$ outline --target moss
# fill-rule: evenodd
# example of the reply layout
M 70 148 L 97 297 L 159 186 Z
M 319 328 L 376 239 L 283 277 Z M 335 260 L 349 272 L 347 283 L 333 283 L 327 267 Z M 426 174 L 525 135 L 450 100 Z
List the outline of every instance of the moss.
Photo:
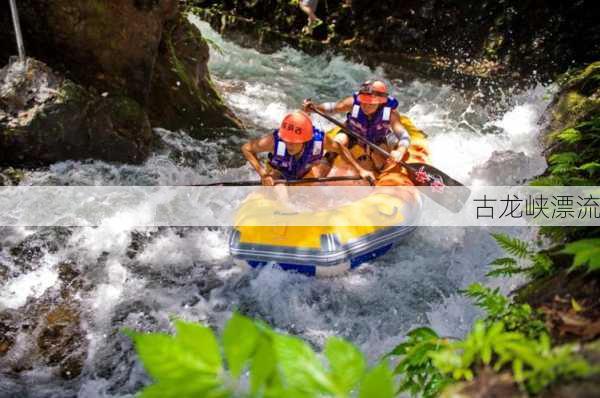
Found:
M 24 170 L 20 169 L 16 169 L 12 167 L 3 170 L 1 174 L 0 173 L 0 178 L 4 179 L 5 181 L 3 182 L 8 182 L 12 185 L 19 185 L 20 182 L 25 178 L 25 174 Z
M 58 93 L 59 98 L 63 104 L 64 103 L 72 101 L 77 102 L 83 102 L 90 99 L 89 95 L 84 88 L 80 86 L 69 80 L 65 80 L 62 85 Z

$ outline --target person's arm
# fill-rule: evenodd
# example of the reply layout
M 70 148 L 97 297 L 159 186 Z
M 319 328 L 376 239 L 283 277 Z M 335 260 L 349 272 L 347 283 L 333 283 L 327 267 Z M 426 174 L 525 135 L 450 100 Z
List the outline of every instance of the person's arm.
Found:
M 342 145 L 325 135 L 324 147 L 326 151 L 333 152 L 340 154 L 344 160 L 350 164 L 359 174 L 362 178 L 372 183 L 375 181 L 375 176 L 373 172 L 367 170 L 360 166 L 358 162 L 355 160 L 350 151 L 345 145 Z
M 243 155 L 260 176 L 265 185 L 273 185 L 273 181 L 272 178 L 263 166 L 257 157 L 257 154 L 271 151 L 274 145 L 273 134 L 269 134 L 245 143 L 241 148 Z
M 391 157 L 395 162 L 399 162 L 402 160 L 410 145 L 410 135 L 404 127 L 400 120 L 400 116 L 395 109 L 391 114 L 390 126 L 392 130 L 399 140 L 395 148 L 390 148 L 392 149 L 390 153 Z
M 336 113 L 344 113 L 349 112 L 352 108 L 354 102 L 353 97 L 348 97 L 343 99 L 336 102 L 327 102 L 320 104 L 314 103 L 308 99 L 303 100 L 303 110 L 306 112 L 312 112 L 311 106 L 322 112 L 327 114 Z

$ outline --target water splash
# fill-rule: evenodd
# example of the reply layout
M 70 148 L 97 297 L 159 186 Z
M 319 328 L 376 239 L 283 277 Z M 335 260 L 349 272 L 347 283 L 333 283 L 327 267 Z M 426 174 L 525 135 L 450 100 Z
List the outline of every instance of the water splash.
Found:
M 135 230 L 122 219 L 107 220 L 100 227 L 73 229 L 57 252 L 43 254 L 39 275 L 18 270 L 11 249 L 40 231 L 0 229 L 0 276 L 3 263 L 10 276 L 0 283 L 2 291 L 21 290 L 19 298 L 0 295 L 0 306 L 19 307 L 27 297 L 39 297 L 61 288 L 62 280 L 56 280 L 58 262 L 70 259 L 88 288 L 75 292 L 90 345 L 81 376 L 75 382 L 61 382 L 53 369 L 39 366 L 17 378 L 0 375 L 0 395 L 67 396 L 129 397 L 149 381 L 132 350 L 130 341 L 118 331 L 125 327 L 141 330 L 169 330 L 171 316 L 222 326 L 234 309 L 266 321 L 281 330 L 296 334 L 319 346 L 331 335 L 342 335 L 359 345 L 372 360 L 398 343 L 410 328 L 421 325 L 431 325 L 444 335 L 461 337 L 479 312 L 456 292 L 470 283 L 485 280 L 487 263 L 501 254 L 487 229 L 451 228 L 422 228 L 387 255 L 356 272 L 333 279 L 317 280 L 271 268 L 248 271 L 237 268 L 227 256 L 227 231 L 213 228 L 158 228 Z M 456 178 L 485 185 L 498 175 L 521 179 L 533 176 L 544 163 L 535 135 L 539 128 L 536 122 L 547 103 L 546 88 L 538 87 L 520 94 L 477 100 L 447 86 L 418 80 L 411 81 L 387 80 L 400 102 L 400 110 L 429 134 L 434 164 Z M 288 47 L 268 56 L 225 41 L 205 23 L 192 18 L 205 35 L 222 48 L 223 53 L 212 52 L 209 66 L 229 105 L 252 126 L 251 137 L 271 131 L 285 113 L 298 107 L 303 97 L 328 102 L 349 95 L 362 81 L 375 76 L 385 78 L 383 72 L 333 56 L 310 56 Z M 154 129 L 164 147 L 139 166 L 111 164 L 98 161 L 58 163 L 45 170 L 28 172 L 23 184 L 96 185 L 170 185 L 208 182 L 210 178 L 251 179 L 256 177 L 239 153 L 239 146 L 247 137 L 227 135 L 199 141 L 181 133 Z M 512 172 L 489 162 L 507 151 L 522 152 Z M 504 291 L 514 286 L 515 281 L 497 280 Z M 141 203 L 136 218 L 151 209 Z M 532 230 L 510 230 L 530 238 Z M 497 99 L 507 111 L 500 111 L 493 105 Z M 30 292 L 17 286 L 37 286 Z

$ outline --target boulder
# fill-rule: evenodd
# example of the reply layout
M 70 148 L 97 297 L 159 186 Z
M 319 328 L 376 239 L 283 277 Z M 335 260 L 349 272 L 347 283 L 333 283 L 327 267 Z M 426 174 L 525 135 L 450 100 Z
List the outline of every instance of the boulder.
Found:
M 78 101 L 68 101 L 73 107 L 90 105 L 85 111 L 100 108 L 100 112 L 85 116 L 95 119 L 89 123 L 105 123 L 101 115 L 124 111 L 122 121 L 139 121 L 143 112 L 154 126 L 175 130 L 181 129 L 208 136 L 207 128 L 233 127 L 241 128 L 242 124 L 224 104 L 211 83 L 207 66 L 208 48 L 199 31 L 187 21 L 176 0 L 92 0 L 81 2 L 65 0 L 22 0 L 18 4 L 26 51 L 28 55 L 45 63 L 59 76 L 65 76 L 71 84 L 66 96 L 75 95 Z M 139 150 L 135 152 L 121 150 L 112 158 L 110 153 L 102 154 L 99 159 L 139 162 L 147 152 L 139 143 L 147 140 L 147 126 L 145 122 L 138 135 L 115 133 L 123 140 L 135 140 L 128 146 L 138 146 Z M 17 52 L 12 29 L 5 29 L 0 34 L 0 54 L 3 61 Z M 0 21 L 5 26 L 12 26 L 8 6 L 0 9 Z M 98 99 L 95 93 L 109 93 L 107 98 Z M 60 125 L 47 124 L 43 128 L 61 129 Z M 0 120 L 6 119 L 7 115 L 0 111 Z M 50 155 L 41 163 L 57 158 Z M 72 146 L 80 147 L 82 143 L 76 141 Z M 87 135 L 84 130 L 79 138 Z M 94 151 L 89 157 L 97 156 Z
M 93 158 L 107 161 L 142 162 L 150 152 L 153 138 L 147 115 L 139 104 L 129 97 L 95 92 L 59 75 L 43 63 L 32 59 L 27 59 L 26 63 L 16 62 L 0 70 L 0 164 L 23 165 L 41 165 L 63 160 Z
M 207 136 L 206 129 L 210 127 L 226 127 L 241 128 L 241 123 L 223 102 L 211 80 L 207 65 L 209 57 L 209 48 L 198 29 L 183 16 L 166 24 L 154 71 L 152 86 L 152 94 L 149 99 L 148 104 L 149 113 L 152 124 L 172 130 L 183 129 L 191 135 L 199 138 Z

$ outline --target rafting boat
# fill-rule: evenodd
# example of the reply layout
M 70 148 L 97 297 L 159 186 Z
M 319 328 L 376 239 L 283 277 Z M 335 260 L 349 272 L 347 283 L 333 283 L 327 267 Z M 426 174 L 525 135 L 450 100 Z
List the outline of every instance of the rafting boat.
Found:
M 355 268 L 384 254 L 415 230 L 414 222 L 420 216 L 422 204 L 419 192 L 407 190 L 391 190 L 387 192 L 375 188 L 372 193 L 335 208 L 301 212 L 286 212 L 286 204 L 267 194 L 258 192 L 250 194 L 237 211 L 235 222 L 229 241 L 230 252 L 235 262 L 241 265 L 259 268 L 269 264 L 275 264 L 283 269 L 313 276 L 333 276 Z M 411 140 L 407 162 L 429 163 L 429 156 L 425 134 L 416 129 L 409 129 Z M 378 176 L 376 186 L 413 186 L 403 167 L 397 166 Z M 347 176 L 355 174 L 355 170 L 338 156 L 328 176 Z M 358 160 L 365 150 L 356 144 L 351 151 Z M 273 221 L 273 226 L 258 226 L 253 221 L 267 219 Z M 360 180 L 350 183 L 354 185 L 368 185 L 365 181 Z M 349 182 L 334 182 L 327 185 L 349 185 Z M 333 136 L 339 131 L 335 129 L 327 133 Z M 310 220 L 310 225 L 303 225 L 304 220 Z

